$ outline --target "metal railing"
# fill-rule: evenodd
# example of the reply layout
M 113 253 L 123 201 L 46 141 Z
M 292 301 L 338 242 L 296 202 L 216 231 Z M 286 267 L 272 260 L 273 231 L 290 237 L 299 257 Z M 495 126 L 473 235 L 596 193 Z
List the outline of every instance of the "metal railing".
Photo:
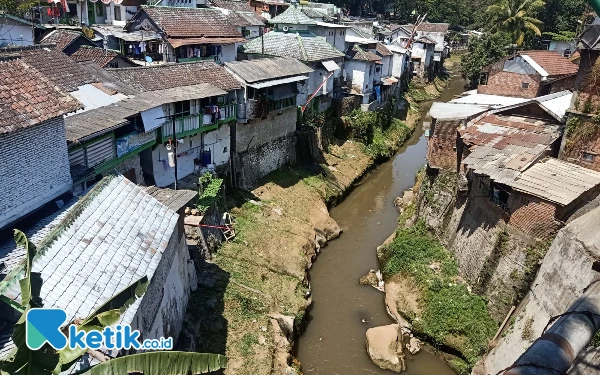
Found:
M 175 119 L 175 126 L 177 134 L 185 133 L 191 131 L 198 129 L 202 126 L 202 119 L 201 115 L 191 115 L 189 116 L 183 117 Z M 166 121 L 162 126 L 162 133 L 163 137 L 168 137 L 173 135 L 173 126 L 171 121 Z

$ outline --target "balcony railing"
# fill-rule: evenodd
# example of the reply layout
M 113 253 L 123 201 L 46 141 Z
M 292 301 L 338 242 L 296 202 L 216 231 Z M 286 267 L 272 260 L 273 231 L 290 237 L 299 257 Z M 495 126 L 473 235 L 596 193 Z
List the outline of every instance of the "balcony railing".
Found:
M 192 115 L 184 117 L 175 118 L 175 128 L 178 136 L 185 133 L 190 133 L 195 131 L 199 129 L 202 125 L 202 117 L 199 115 Z M 173 125 L 171 121 L 167 121 L 162 127 L 162 134 L 163 138 L 167 138 L 173 136 Z

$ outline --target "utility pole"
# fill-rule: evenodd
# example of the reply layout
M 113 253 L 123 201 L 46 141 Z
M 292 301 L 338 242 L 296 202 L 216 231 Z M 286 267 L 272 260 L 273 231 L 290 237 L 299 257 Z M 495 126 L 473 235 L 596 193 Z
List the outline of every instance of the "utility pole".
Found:
M 175 180 L 174 185 L 174 190 L 177 190 L 178 173 L 177 154 L 178 143 L 176 131 L 176 119 L 180 116 L 187 116 L 191 113 L 189 111 L 181 112 L 167 115 L 167 116 L 157 118 L 157 120 L 162 119 L 168 119 L 171 121 L 172 131 L 172 135 L 170 139 L 172 143 L 174 158 L 174 176 Z

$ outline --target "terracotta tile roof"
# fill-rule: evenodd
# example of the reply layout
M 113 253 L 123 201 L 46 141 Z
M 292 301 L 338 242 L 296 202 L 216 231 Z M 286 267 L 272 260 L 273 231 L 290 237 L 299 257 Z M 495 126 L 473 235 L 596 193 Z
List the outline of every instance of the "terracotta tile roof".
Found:
M 55 44 L 57 48 L 63 51 L 67 47 L 75 40 L 80 37 L 84 37 L 82 33 L 77 31 L 69 30 L 59 29 L 53 31 L 41 40 L 40 44 L 48 45 L 49 44 Z
M 263 46 L 262 40 L 264 39 L 264 54 L 269 56 L 292 57 L 304 62 L 308 62 L 330 60 L 344 57 L 344 53 L 338 50 L 327 42 L 324 37 L 318 37 L 313 34 L 308 33 L 304 34 L 276 32 L 270 32 L 261 37 L 256 38 L 242 46 L 242 52 L 249 54 L 262 54 Z
M 142 91 L 153 91 L 200 84 L 205 83 L 211 84 L 223 90 L 228 91 L 240 88 L 241 84 L 229 73 L 221 66 L 211 61 L 200 62 L 169 64 L 147 67 L 138 67 L 115 69 L 108 70 L 113 76 L 124 83 Z
M 376 50 L 378 54 L 379 54 L 382 56 L 392 56 L 393 54 L 386 46 L 378 42 Z
M 101 48 L 95 47 L 82 46 L 72 55 L 70 57 L 77 62 L 86 61 L 93 61 L 102 67 L 105 67 L 116 57 L 120 55 L 117 52 L 109 50 L 105 50 Z
M 428 32 L 440 32 L 444 33 L 448 32 L 449 27 L 449 23 L 422 23 L 417 27 L 417 31 Z
M 221 10 L 213 8 L 158 7 L 143 6 L 142 11 L 146 13 L 152 20 L 158 26 L 165 32 L 166 36 L 170 38 L 201 37 L 218 37 L 222 38 L 231 37 L 241 37 L 241 35 L 227 17 Z
M 63 91 L 70 92 L 77 90 L 77 87 L 99 81 L 96 77 L 91 76 L 74 61 L 60 50 L 47 48 L 31 47 L 15 52 L 4 51 L 4 53 L 0 53 L 0 57 L 6 55 L 18 56 L 29 65 L 37 70 L 52 81 L 56 85 L 60 87 Z
M 47 120 L 81 108 L 81 104 L 74 98 L 63 92 L 42 74 L 22 60 L 11 60 L 0 63 L 0 134 L 7 133 L 35 125 Z
M 364 50 L 360 47 L 358 45 L 354 45 L 353 47 L 346 52 L 346 55 L 349 59 L 354 60 L 365 61 L 370 62 L 381 63 L 381 58 L 375 54 L 369 51 Z
M 212 0 L 213 4 L 217 7 L 234 11 L 249 11 L 253 12 L 253 9 L 249 6 L 248 2 L 239 0 Z
M 533 50 L 529 51 L 523 51 L 519 53 L 522 55 L 526 55 L 530 57 L 547 72 L 548 72 L 549 76 L 557 76 L 572 75 L 578 73 L 578 66 L 566 58 L 556 51 L 538 50 Z

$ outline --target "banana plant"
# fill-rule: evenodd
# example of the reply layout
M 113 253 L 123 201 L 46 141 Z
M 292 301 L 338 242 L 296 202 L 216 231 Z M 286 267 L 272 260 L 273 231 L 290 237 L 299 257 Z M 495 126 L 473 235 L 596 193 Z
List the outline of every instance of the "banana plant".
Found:
M 86 349 L 69 349 L 56 350 L 47 344 L 38 350 L 30 350 L 26 344 L 26 314 L 30 309 L 43 306 L 40 294 L 42 283 L 41 275 L 32 271 L 32 263 L 36 253 L 36 248 L 21 231 L 15 230 L 14 236 L 16 244 L 26 250 L 25 275 L 19 282 L 21 290 L 21 305 L 10 304 L 23 314 L 14 326 L 12 337 L 15 347 L 5 359 L 0 358 L 0 375 L 55 375 L 67 370 L 86 353 Z M 158 351 L 125 356 L 102 362 L 79 372 L 79 374 L 94 375 L 121 375 L 134 372 L 146 375 L 161 375 L 202 374 L 225 368 L 227 363 L 226 357 L 218 354 L 182 352 L 172 351 Z M 135 300 L 144 294 L 149 283 L 147 277 L 143 277 L 112 297 L 83 320 L 71 322 L 77 326 L 79 331 L 101 330 L 118 322 L 125 311 Z

